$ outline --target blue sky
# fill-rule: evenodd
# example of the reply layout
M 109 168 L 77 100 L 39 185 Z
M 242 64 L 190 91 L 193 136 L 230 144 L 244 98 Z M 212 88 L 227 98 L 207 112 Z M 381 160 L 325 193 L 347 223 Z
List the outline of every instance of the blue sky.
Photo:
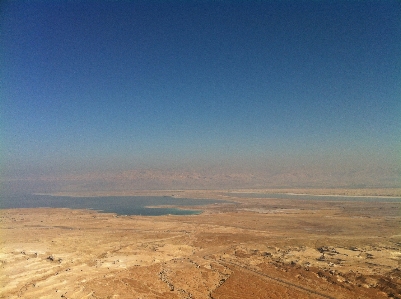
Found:
M 150 168 L 195 168 L 207 165 L 226 165 L 239 168 L 261 167 L 273 161 L 287 165 L 295 161 L 314 166 L 326 158 L 345 166 L 356 161 L 358 166 L 375 161 L 390 167 L 399 162 L 401 110 L 401 2 L 384 1 L 3 1 L 1 9 L 1 141 L 1 155 L 3 174 L 10 175 L 66 173 L 73 171 Z

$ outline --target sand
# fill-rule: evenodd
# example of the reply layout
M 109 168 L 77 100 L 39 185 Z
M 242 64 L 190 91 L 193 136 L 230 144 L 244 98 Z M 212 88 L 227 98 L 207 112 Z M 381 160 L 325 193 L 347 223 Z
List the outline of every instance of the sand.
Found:
M 368 202 L 316 201 L 252 198 L 241 198 L 225 191 L 206 191 L 198 190 L 184 191 L 170 190 L 133 192 L 128 195 L 169 195 L 185 197 L 228 199 L 235 200 L 237 204 L 221 204 L 202 207 L 204 211 L 201 215 L 179 216 L 121 216 L 85 210 L 55 209 L 50 208 L 1 210 L 0 298 L 230 298 L 401 298 L 401 202 Z M 349 195 L 373 195 L 365 191 L 341 190 Z M 305 193 L 305 190 L 286 190 L 294 193 Z M 326 194 L 336 194 L 331 190 L 326 190 Z M 398 194 L 392 191 L 383 195 Z

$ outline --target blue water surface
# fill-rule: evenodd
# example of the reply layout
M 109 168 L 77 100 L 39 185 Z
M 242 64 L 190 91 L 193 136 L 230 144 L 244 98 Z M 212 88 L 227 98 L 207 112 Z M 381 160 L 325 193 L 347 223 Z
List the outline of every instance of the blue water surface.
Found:
M 184 207 L 189 206 L 198 206 L 226 202 L 228 201 L 205 199 L 178 198 L 167 196 L 115 196 L 93 197 L 70 197 L 64 196 L 34 195 L 26 195 L 2 196 L 0 200 L 0 209 L 21 208 L 36 208 L 43 207 L 58 208 L 85 209 L 98 210 L 96 211 L 115 213 L 119 215 L 136 215 L 155 216 L 171 214 L 174 215 L 187 215 L 200 214 L 202 210 L 196 210 L 180 209 L 172 207 L 155 207 L 158 206 L 180 206 Z

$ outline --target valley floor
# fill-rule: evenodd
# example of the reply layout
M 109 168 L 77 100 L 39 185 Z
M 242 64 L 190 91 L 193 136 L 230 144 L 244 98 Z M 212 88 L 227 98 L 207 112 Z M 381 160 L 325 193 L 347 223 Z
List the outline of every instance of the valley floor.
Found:
M 120 216 L 87 210 L 53 209 L 48 208 L 0 210 L 0 298 L 254 298 L 401 298 L 401 202 L 327 201 L 238 197 L 226 191 L 170 191 L 140 191 L 132 195 L 164 195 L 185 197 L 226 199 L 236 202 L 199 207 L 203 214 L 187 216 Z M 362 190 L 355 194 L 350 194 L 351 190 L 346 195 L 371 195 Z M 326 194 L 336 194 L 332 190 Z

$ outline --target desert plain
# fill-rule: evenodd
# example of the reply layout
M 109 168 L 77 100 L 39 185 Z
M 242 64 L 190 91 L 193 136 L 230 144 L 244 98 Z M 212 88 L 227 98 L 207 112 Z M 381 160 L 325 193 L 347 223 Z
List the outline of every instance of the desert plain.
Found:
M 231 202 L 197 207 L 204 212 L 198 215 L 174 216 L 151 216 L 119 215 L 88 210 L 45 208 L 0 210 L 1 245 L 0 260 L 0 298 L 216 298 L 401 298 L 401 201 L 364 201 L 364 196 L 400 196 L 401 189 L 321 189 L 316 190 L 239 190 L 232 192 L 225 190 L 193 190 L 137 191 L 114 195 L 150 195 L 227 200 Z M 238 196 L 242 193 L 301 193 L 358 196 L 354 201 L 330 200 L 304 200 Z M 94 196 L 111 195 L 93 193 Z M 90 194 L 66 194 L 76 196 Z

